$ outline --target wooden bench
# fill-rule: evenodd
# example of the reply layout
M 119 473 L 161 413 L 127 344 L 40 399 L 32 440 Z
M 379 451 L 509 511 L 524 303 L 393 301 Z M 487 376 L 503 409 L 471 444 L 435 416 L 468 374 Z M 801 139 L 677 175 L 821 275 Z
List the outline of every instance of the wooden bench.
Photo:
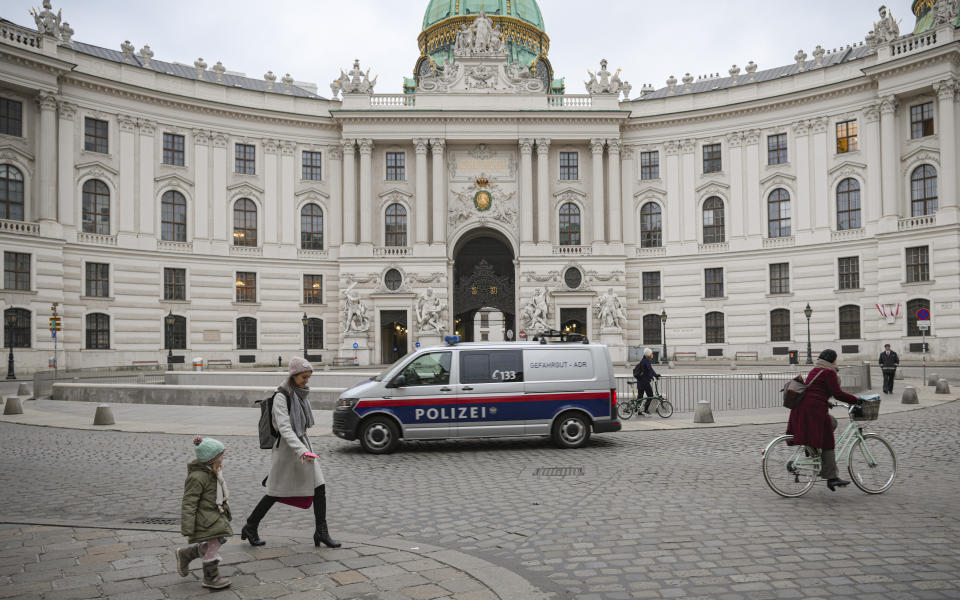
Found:
M 206 364 L 207 368 L 218 366 L 224 366 L 227 368 L 232 368 L 232 359 L 207 359 Z
M 698 357 L 696 352 L 674 352 L 674 361 L 685 360 L 694 360 Z
M 754 360 L 758 360 L 758 352 L 754 351 L 739 351 L 735 353 L 735 360 L 739 360 L 742 358 L 750 358 Z
M 333 360 L 333 366 L 356 366 L 357 362 L 357 358 L 353 357 L 334 357 Z

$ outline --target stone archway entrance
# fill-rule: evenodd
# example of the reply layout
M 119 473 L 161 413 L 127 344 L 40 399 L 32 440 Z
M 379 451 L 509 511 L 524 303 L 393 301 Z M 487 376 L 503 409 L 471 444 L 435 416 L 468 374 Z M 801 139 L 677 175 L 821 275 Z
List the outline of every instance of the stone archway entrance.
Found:
M 515 319 L 516 312 L 514 255 L 511 248 L 498 232 L 491 230 L 479 230 L 467 239 L 461 241 L 455 252 L 453 302 L 454 328 L 464 341 L 480 341 L 476 328 L 478 310 L 488 314 L 491 309 L 502 314 L 502 324 L 489 322 L 488 329 L 502 327 L 501 336 L 492 336 L 488 339 L 508 339 L 508 331 L 516 335 Z

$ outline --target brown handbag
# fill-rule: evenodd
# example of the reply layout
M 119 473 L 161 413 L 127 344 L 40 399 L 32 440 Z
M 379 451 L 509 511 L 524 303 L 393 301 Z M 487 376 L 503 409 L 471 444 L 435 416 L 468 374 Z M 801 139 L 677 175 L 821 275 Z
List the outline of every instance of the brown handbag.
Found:
M 783 397 L 783 406 L 791 410 L 797 408 L 801 403 L 809 386 L 805 384 L 802 376 L 799 375 L 788 382 L 781 390 Z M 822 368 L 813 379 L 810 385 L 816 380 L 823 371 Z

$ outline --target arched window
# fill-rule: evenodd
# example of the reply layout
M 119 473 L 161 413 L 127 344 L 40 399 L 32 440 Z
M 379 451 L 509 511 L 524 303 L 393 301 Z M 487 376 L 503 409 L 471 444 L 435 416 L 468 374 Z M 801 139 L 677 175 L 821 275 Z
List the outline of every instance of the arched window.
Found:
M 187 322 L 185 316 L 174 315 L 172 325 L 168 325 L 164 316 L 165 338 L 165 349 L 174 350 L 185 350 L 187 337 Z
M 937 212 L 938 206 L 937 175 L 935 168 L 930 165 L 921 165 L 914 170 L 911 177 L 911 216 L 918 216 L 931 215 Z
M 257 322 L 255 318 L 249 317 L 241 317 L 236 320 L 237 342 L 237 348 L 240 350 L 255 350 L 257 347 Z
M 717 344 L 724 343 L 725 336 L 724 333 L 724 314 L 720 312 L 710 312 L 705 315 L 706 333 L 706 343 L 711 344 Z
M 110 316 L 100 313 L 91 313 L 86 316 L 86 349 L 91 350 L 102 350 L 110 348 Z
M 654 202 L 648 202 L 641 207 L 641 247 L 647 248 L 662 247 L 662 211 L 659 205 Z
M 724 205 L 722 200 L 718 197 L 710 197 L 705 202 L 703 206 L 703 243 L 708 244 L 721 243 L 725 242 L 724 211 Z
M 20 171 L 13 166 L 4 164 L 0 166 L 0 219 L 24 221 L 24 180 Z
M 4 333 L 3 342 L 5 346 L 15 348 L 31 348 L 31 314 L 29 310 L 16 308 L 9 308 L 4 311 Z M 12 328 L 8 323 L 8 317 L 13 316 L 15 320 Z
M 643 316 L 643 343 L 647 346 L 658 345 L 662 344 L 662 338 L 661 317 L 657 314 L 648 314 Z
M 576 204 L 568 202 L 561 206 L 559 214 L 559 241 L 560 245 L 578 246 L 581 245 L 581 215 L 579 207 Z
M 257 236 L 257 208 L 254 202 L 247 198 L 242 198 L 235 203 L 233 212 L 234 222 L 234 246 L 247 246 L 254 247 L 258 245 Z
M 385 215 L 385 245 L 389 247 L 405 247 L 407 244 L 407 213 L 405 208 L 401 204 L 395 203 L 387 207 Z
M 313 203 L 309 203 L 302 208 L 301 213 L 301 248 L 307 250 L 323 250 L 323 211 L 319 206 Z
M 840 339 L 860 339 L 861 335 L 860 312 L 860 307 L 855 305 L 846 305 L 839 308 L 839 335 Z
M 183 242 L 187 241 L 186 231 L 187 213 L 187 205 L 186 200 L 180 192 L 174 191 L 168 191 L 162 195 L 161 209 L 161 239 L 165 241 Z
M 311 349 L 321 349 L 324 347 L 323 340 L 323 320 L 316 318 L 309 318 L 307 322 L 305 333 L 306 337 L 306 348 Z
M 856 179 L 850 178 L 846 178 L 840 182 L 837 188 L 837 231 L 861 228 L 861 222 L 860 184 Z
M 907 314 L 907 337 L 921 337 L 921 331 L 917 324 L 917 312 L 922 309 L 930 310 L 930 301 L 926 299 L 914 299 L 907 302 L 906 308 Z M 929 336 L 933 333 L 932 328 L 926 331 L 926 335 Z
M 791 237 L 791 216 L 790 197 L 788 191 L 782 188 L 778 188 L 771 193 L 768 198 L 768 237 L 772 238 L 785 237 Z
M 110 194 L 109 189 L 105 183 L 99 180 L 92 179 L 85 182 L 82 189 L 82 232 L 109 235 L 110 233 L 109 211 L 110 207 Z
M 786 309 L 775 309 L 770 312 L 771 342 L 787 342 L 791 340 L 790 329 L 790 311 Z

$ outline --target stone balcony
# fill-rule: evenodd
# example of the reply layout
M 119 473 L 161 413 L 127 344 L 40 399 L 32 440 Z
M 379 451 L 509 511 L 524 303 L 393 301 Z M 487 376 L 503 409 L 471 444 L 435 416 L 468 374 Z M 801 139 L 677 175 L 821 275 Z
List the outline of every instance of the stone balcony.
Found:
M 409 247 L 380 246 L 382 247 L 374 247 L 373 252 L 374 257 L 380 258 L 387 257 L 400 257 L 411 256 L 413 253 L 413 249 Z
M 0 24 L 0 40 L 6 43 L 27 48 L 40 49 L 43 47 L 43 36 L 34 30 L 15 25 L 12 23 L 4 22 Z
M 40 224 L 14 220 L 0 220 L 0 233 L 7 233 L 25 235 L 32 235 L 36 236 L 40 235 Z
M 181 253 L 193 253 L 193 246 L 192 242 L 179 242 L 173 241 L 157 240 L 157 250 L 160 251 L 176 252 Z
M 667 253 L 665 247 L 636 247 L 636 256 L 641 258 L 658 257 L 665 257 Z
M 861 228 L 855 228 L 857 229 L 852 229 L 833 231 L 831 233 L 831 241 L 841 241 L 861 239 L 865 237 L 865 229 Z
M 934 214 L 920 216 L 900 219 L 898 220 L 898 231 L 906 231 L 931 227 L 936 226 L 936 215 Z
M 593 254 L 593 250 L 592 246 L 555 245 L 552 248 L 552 254 L 562 256 L 588 256 Z
M 785 237 L 763 238 L 762 248 L 774 248 L 791 247 L 796 245 L 796 240 L 794 236 L 785 236 Z
M 256 246 L 241 246 L 235 245 L 230 247 L 230 256 L 241 256 L 254 257 L 263 255 L 263 251 L 262 247 Z
M 698 252 L 702 254 L 727 252 L 729 249 L 729 242 L 720 242 L 720 243 L 698 244 Z
M 77 243 L 102 246 L 117 246 L 117 236 L 115 235 L 102 234 L 83 232 L 77 232 Z

